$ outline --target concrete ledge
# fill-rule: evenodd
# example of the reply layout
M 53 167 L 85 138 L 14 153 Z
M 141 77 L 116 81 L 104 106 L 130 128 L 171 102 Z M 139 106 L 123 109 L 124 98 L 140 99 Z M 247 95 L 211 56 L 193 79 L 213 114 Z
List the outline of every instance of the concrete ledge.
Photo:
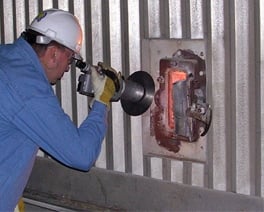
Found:
M 264 202 L 263 198 L 254 197 L 250 196 L 218 191 L 168 182 L 149 178 L 95 168 L 93 168 L 88 172 L 82 172 L 70 169 L 46 158 L 37 158 L 33 171 L 25 191 L 25 195 L 33 192 L 46 195 L 45 201 L 54 201 L 54 199 L 62 203 L 66 200 L 76 203 L 76 208 L 79 207 L 77 203 L 85 205 L 91 204 L 98 205 L 105 208 L 111 208 L 114 210 L 134 210 L 169 211 L 173 210 L 182 211 L 257 211 L 264 211 Z

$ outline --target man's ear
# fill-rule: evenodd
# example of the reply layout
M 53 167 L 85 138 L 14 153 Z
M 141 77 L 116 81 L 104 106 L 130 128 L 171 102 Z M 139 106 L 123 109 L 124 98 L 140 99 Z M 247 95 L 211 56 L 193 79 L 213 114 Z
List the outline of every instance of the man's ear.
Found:
M 44 55 L 42 56 L 41 60 L 46 67 L 47 68 L 49 69 L 55 67 L 57 65 L 57 61 L 59 54 L 58 56 L 59 52 L 58 49 L 54 46 L 49 46 L 46 50 Z
M 56 63 L 58 55 L 58 53 L 59 53 L 57 48 L 54 46 L 49 46 L 47 49 L 47 56 L 50 61 L 54 63 Z

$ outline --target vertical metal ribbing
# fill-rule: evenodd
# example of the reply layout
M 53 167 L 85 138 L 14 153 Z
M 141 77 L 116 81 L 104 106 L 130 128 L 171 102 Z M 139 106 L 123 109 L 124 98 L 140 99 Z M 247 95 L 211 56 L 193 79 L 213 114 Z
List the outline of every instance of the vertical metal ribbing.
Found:
M 130 65 L 129 58 L 130 49 L 129 46 L 130 42 L 129 29 L 128 20 L 129 22 L 129 12 L 131 8 L 129 7 L 132 5 L 128 5 L 128 1 L 120 1 L 120 8 L 121 30 L 121 34 L 122 64 L 122 70 L 120 70 L 125 78 L 130 75 L 129 74 L 129 70 L 130 72 L 129 65 Z M 132 173 L 132 154 L 131 149 L 132 145 L 131 130 L 131 117 L 124 113 L 123 119 L 124 118 L 123 124 L 124 122 L 123 130 L 124 128 L 124 138 L 125 168 L 125 172 L 130 173 Z M 132 14 L 134 12 L 133 8 L 132 10 Z
M 190 38 L 193 39 L 202 39 L 206 38 L 204 36 L 205 32 L 204 30 L 205 26 L 204 25 L 205 23 L 203 19 L 205 17 L 204 14 L 205 10 L 204 12 L 205 5 L 204 7 L 205 1 L 203 0 L 190 0 L 189 5 L 189 9 L 190 19 L 189 17 L 190 23 Z M 190 165 L 190 170 L 191 168 L 189 175 L 190 175 L 191 185 L 194 185 L 203 187 L 204 185 L 204 172 L 205 166 L 204 164 L 194 163 L 187 164 Z M 209 72 L 209 70 L 206 71 Z M 187 170 L 189 170 L 188 167 Z
M 182 29 L 182 36 L 181 38 L 189 39 L 191 35 L 190 22 L 191 24 L 190 17 L 190 0 L 182 0 L 181 3 L 181 16 L 182 14 L 181 18 L 182 24 L 181 23 Z
M 103 61 L 107 63 L 107 64 L 111 64 L 110 59 L 110 39 L 109 10 L 109 1 L 107 0 L 102 0 L 102 11 L 101 9 L 102 15 L 102 23 L 103 43 Z M 113 164 L 113 132 L 112 115 L 112 111 L 110 111 L 108 115 L 109 118 L 108 119 L 109 124 L 107 133 L 106 138 L 106 163 L 107 169 L 111 169 L 112 170 L 114 165 Z
M 259 23 L 259 10 L 258 3 L 256 0 L 254 4 L 248 3 L 249 22 L 248 23 L 249 39 L 248 43 L 249 61 L 249 103 L 249 123 L 250 121 L 249 130 L 250 135 L 249 148 L 249 160 L 250 168 L 249 166 L 250 176 L 250 182 L 249 180 L 250 187 L 250 191 L 249 195 L 258 196 L 260 195 L 260 169 L 261 171 L 260 162 L 261 153 L 260 148 L 261 144 L 260 135 L 260 121 L 259 117 L 260 111 L 260 103 L 259 99 L 260 93 L 260 81 L 259 58 Z
M 192 166 L 192 175 L 191 173 L 192 179 L 191 184 L 194 186 L 205 187 L 204 176 L 205 171 L 204 168 L 205 170 L 205 165 L 202 163 L 193 163 Z
M 103 43 L 103 36 L 105 33 L 103 30 L 103 15 L 101 11 L 102 11 L 102 1 L 94 0 L 91 1 L 90 10 L 86 12 L 91 14 L 90 15 L 90 20 L 86 20 L 91 23 L 90 35 L 89 33 L 86 38 L 87 39 L 91 40 L 90 41 L 89 45 L 87 42 L 87 49 L 89 49 L 89 53 L 91 50 L 91 63 L 97 65 L 95 64 L 99 61 L 103 61 L 104 48 Z M 111 145 L 109 144 L 109 140 L 104 139 L 106 140 L 103 141 L 101 152 L 97 161 L 96 162 L 96 166 L 102 168 L 110 168 L 111 166 L 107 165 L 107 161 L 112 161 L 112 159 L 107 159 L 107 155 L 108 157 L 112 154 L 107 154 L 106 147 Z M 87 7 L 86 10 L 88 9 Z
M 262 173 L 263 168 L 261 167 L 263 163 L 261 158 L 263 154 L 262 155 L 263 150 L 261 145 L 263 144 L 262 139 L 262 132 L 261 128 L 262 124 L 262 118 L 261 114 L 262 108 L 261 101 L 262 101 L 261 97 L 262 93 L 262 82 L 261 75 L 263 71 L 261 69 L 262 63 L 261 56 L 262 58 L 261 51 L 261 38 L 263 34 L 259 32 L 261 32 L 261 22 L 262 24 L 261 17 L 262 13 L 261 12 L 261 5 L 260 1 L 256 0 L 254 2 L 253 11 L 255 11 L 251 15 L 255 19 L 252 25 L 255 26 L 249 30 L 255 32 L 251 35 L 254 37 L 254 48 L 250 51 L 254 51 L 254 58 L 251 58 L 252 62 L 255 66 L 255 75 L 253 76 L 255 83 L 255 88 L 253 83 L 252 85 L 255 89 L 255 95 L 254 93 L 255 103 L 255 107 L 251 107 L 256 111 L 252 111 L 249 113 L 254 113 L 253 119 L 255 119 L 255 128 L 252 133 L 256 133 L 255 138 L 255 144 L 254 148 L 251 148 L 251 159 L 250 163 L 254 166 L 253 173 L 251 176 L 251 182 L 253 182 L 251 188 L 251 195 L 261 196 L 262 191 L 262 187 L 261 183 L 263 183 L 262 178 L 263 174 Z
M 0 44 L 3 44 L 4 42 L 4 26 L 3 28 L 4 24 L 4 17 L 3 19 L 4 14 L 3 1 L 0 1 Z
M 128 46 L 128 51 L 124 51 L 124 54 L 128 54 L 128 58 L 129 70 L 128 74 L 130 75 L 136 71 L 142 70 L 141 65 L 141 53 L 140 49 L 141 45 L 140 32 L 140 0 L 137 1 L 133 0 L 128 0 L 128 41 L 129 39 Z M 145 132 L 142 132 L 142 116 L 136 117 L 131 117 L 131 130 L 130 135 L 131 143 L 130 147 L 131 155 L 131 170 L 133 174 L 143 175 L 143 165 L 142 138 L 142 134 Z M 144 71 L 149 71 L 148 69 Z
M 260 86 L 260 105 L 261 111 L 260 115 L 261 121 L 261 126 L 260 130 L 261 136 L 260 140 L 261 144 L 260 149 L 261 153 L 260 154 L 260 160 L 261 168 L 260 175 L 261 187 L 260 185 L 261 191 L 261 196 L 264 197 L 264 151 L 264 133 L 263 135 L 264 129 L 264 35 L 264 1 L 259 1 L 259 5 L 260 23 Z
M 227 157 L 226 155 L 227 161 L 227 168 L 226 172 L 227 176 L 227 190 L 234 192 L 236 191 L 236 132 L 236 112 L 235 114 L 236 108 L 236 83 L 233 83 L 236 81 L 235 62 L 235 53 L 236 55 L 235 48 L 235 25 L 234 10 L 235 6 L 234 5 L 234 1 L 231 1 L 227 4 L 225 4 L 225 11 L 228 11 L 228 16 L 225 22 L 225 36 L 230 39 L 227 39 L 228 45 L 226 45 L 226 52 L 225 50 L 226 55 L 225 59 L 226 61 L 226 65 L 225 67 L 228 71 L 225 79 L 227 83 L 226 97 L 228 104 L 226 108 L 226 115 L 227 119 L 225 127 L 227 132 L 226 147 Z
M 213 172 L 209 172 L 214 176 L 209 176 L 213 178 L 213 187 L 220 190 L 225 190 L 226 188 L 226 138 L 227 134 L 226 129 L 226 108 L 227 104 L 225 95 L 226 95 L 227 81 L 225 80 L 229 70 L 221 67 L 226 67 L 225 56 L 226 52 L 225 51 L 226 46 L 224 38 L 225 29 L 224 6 L 224 2 L 221 0 L 215 0 L 211 1 L 211 5 L 210 12 L 211 10 L 210 25 L 211 30 L 210 39 L 210 48 L 209 52 L 211 61 L 211 67 L 206 68 L 208 71 L 211 70 L 211 81 L 210 85 L 211 91 L 213 97 L 212 101 L 214 114 L 211 132 L 212 134 L 212 140 L 207 142 L 212 142 L 212 145 L 209 145 L 210 149 L 209 159 L 210 161 L 210 168 L 213 168 Z M 220 139 L 223 142 L 219 142 Z M 213 162 L 214 166 L 211 166 Z
M 181 38 L 183 34 L 182 29 L 182 24 L 183 26 L 182 19 L 182 0 L 169 0 L 169 24 L 170 38 Z
M 38 1 L 32 0 L 28 0 L 28 19 L 27 17 L 28 23 L 26 24 L 28 24 L 35 18 L 39 11 L 39 5 Z
M 169 1 L 167 0 L 160 0 L 159 6 L 160 8 L 160 29 L 161 33 L 160 37 L 163 38 L 169 38 L 170 36 L 170 30 L 169 23 L 170 25 L 169 19 L 170 13 L 168 12 L 169 10 Z
M 66 113 L 72 118 L 73 114 L 72 113 L 72 105 L 73 101 L 72 96 L 72 84 L 71 73 L 71 69 L 69 72 L 65 73 L 63 77 L 60 82 L 60 89 L 57 88 L 57 96 L 60 96 L 61 104 L 65 112 Z M 58 1 L 58 8 L 61 9 L 68 11 L 69 11 L 69 2 L 67 1 Z
M 86 51 L 87 51 L 85 47 L 86 46 L 86 42 L 88 42 L 88 38 L 87 40 L 85 36 L 86 34 L 86 25 L 87 21 L 85 19 L 85 13 L 84 4 L 84 0 L 78 0 L 76 1 L 72 1 L 73 7 L 74 8 L 70 8 L 70 9 L 79 20 L 81 26 L 83 30 L 83 42 L 81 52 L 82 57 L 86 60 Z M 79 94 L 77 92 L 76 97 L 77 119 L 77 126 L 79 126 L 87 116 L 88 112 L 88 104 L 87 97 Z M 72 81 L 78 82 L 78 77 L 80 73 L 79 69 L 76 69 L 75 72 L 75 77 L 73 73 L 73 77 Z M 74 90 L 71 92 L 76 92 L 76 87 L 71 89 Z
M 14 34 L 15 38 L 18 38 L 23 31 L 24 31 L 26 27 L 25 8 L 25 2 L 23 1 L 14 1 L 14 9 L 15 13 L 14 17 L 15 21 L 15 25 L 16 27 L 14 28 L 15 32 Z
M 160 14 L 161 16 L 160 5 L 160 1 L 158 0 L 147 1 L 147 6 L 146 8 L 148 16 L 148 37 L 151 38 L 159 38 L 161 35 L 161 26 L 160 19 L 161 21 Z M 154 178 L 161 179 L 163 179 L 163 166 L 162 159 L 157 157 L 151 157 L 150 160 L 150 176 Z
M 53 0 L 44 0 L 40 1 L 41 3 L 39 5 L 39 9 L 42 10 L 49 9 L 54 7 L 53 2 Z
M 13 1 L 3 0 L 3 20 L 4 25 L 3 23 L 4 42 L 7 43 L 12 43 L 14 40 L 15 39 L 14 34 L 14 25 L 15 25 L 13 21 L 14 21 L 13 16 L 14 18 L 13 5 Z
M 255 54 L 251 51 L 252 41 L 251 34 L 255 32 L 250 31 L 251 14 L 249 9 L 252 8 L 251 4 L 246 0 L 241 1 L 239 0 L 235 0 L 235 6 L 234 11 L 235 17 L 235 36 L 236 40 L 235 43 L 236 53 L 235 58 L 236 86 L 236 112 L 235 110 L 236 116 L 236 173 L 237 171 L 236 180 L 237 192 L 239 193 L 250 194 L 250 171 L 251 167 L 250 160 L 250 150 L 255 144 L 255 134 L 252 134 L 251 129 L 254 128 L 254 122 L 251 121 L 254 114 L 250 114 L 253 105 L 254 108 L 254 89 L 252 86 L 255 82 L 251 80 L 255 73 L 254 68 L 250 60 L 252 53 Z
M 261 178 L 263 177 L 261 165 L 263 164 L 262 159 L 262 147 L 261 145 L 263 144 L 262 139 L 261 127 L 262 125 L 262 105 L 261 103 L 263 99 L 261 99 L 262 91 L 262 81 L 261 77 L 262 73 L 261 66 L 261 59 L 262 55 L 261 53 L 262 49 L 261 44 L 261 38 L 263 34 L 261 34 L 262 29 L 261 24 L 262 22 L 261 17 L 262 19 L 261 7 L 262 7 L 261 3 L 257 0 L 255 0 L 254 9 L 254 23 L 255 29 L 254 27 L 255 34 L 254 32 L 255 39 L 254 43 L 255 55 L 255 61 L 254 59 L 256 75 L 255 76 L 255 98 L 256 96 L 255 103 L 255 114 L 259 114 L 255 116 L 256 122 L 256 143 L 254 151 L 256 151 L 251 155 L 253 156 L 255 161 L 250 162 L 255 164 L 255 167 L 254 176 L 252 176 L 254 182 L 255 192 L 251 195 L 261 196 L 262 194 L 262 184 L 263 182 Z M 261 27 L 256 27 L 256 26 L 260 26 Z
M 159 38 L 161 36 L 160 21 L 160 9 L 159 0 L 150 0 L 152 1 L 148 1 L 148 25 L 149 37 L 152 38 Z
M 183 183 L 183 163 L 182 161 L 172 160 L 171 163 L 171 181 L 174 182 Z
M 162 159 L 157 157 L 151 157 L 150 160 L 150 167 L 151 165 L 150 173 L 150 177 L 163 180 L 163 168 Z
M 120 1 L 118 0 L 109 0 L 109 18 L 110 40 L 110 62 L 111 66 L 118 70 L 122 70 L 122 53 L 121 44 L 122 40 L 121 33 L 121 21 L 120 16 L 121 18 Z M 112 102 L 112 122 L 113 144 L 113 166 L 114 170 L 119 171 L 125 171 L 125 161 L 124 132 L 123 128 L 124 124 L 124 120 L 121 106 L 119 102 Z
M 200 39 L 204 38 L 203 13 L 204 12 L 203 9 L 204 0 L 190 0 L 190 21 L 191 25 L 190 27 L 191 39 Z

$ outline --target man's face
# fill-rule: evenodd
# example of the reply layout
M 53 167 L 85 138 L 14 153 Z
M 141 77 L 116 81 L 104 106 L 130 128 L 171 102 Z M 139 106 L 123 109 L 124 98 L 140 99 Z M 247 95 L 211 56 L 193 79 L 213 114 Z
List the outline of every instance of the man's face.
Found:
M 71 50 L 65 47 L 53 46 L 48 47 L 48 48 L 44 57 L 46 58 L 42 59 L 42 63 L 44 66 L 45 71 L 49 81 L 52 84 L 54 84 L 63 77 L 64 73 L 69 71 L 70 66 L 73 61 L 74 52 Z

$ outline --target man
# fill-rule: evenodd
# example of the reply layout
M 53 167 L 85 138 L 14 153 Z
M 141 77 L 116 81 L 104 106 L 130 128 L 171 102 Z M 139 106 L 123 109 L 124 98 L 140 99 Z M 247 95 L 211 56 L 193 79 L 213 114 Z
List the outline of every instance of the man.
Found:
M 88 117 L 84 120 L 80 127 L 76 127 L 68 116 L 63 112 L 50 84 L 55 84 L 69 68 L 74 58 L 81 58 L 80 51 L 82 40 L 82 30 L 75 16 L 66 11 L 51 9 L 39 14 L 28 27 L 26 31 L 14 43 L 0 46 L 0 147 L 1 151 L 0 158 L 0 211 L 13 211 L 22 194 L 31 172 L 37 152 L 40 148 L 67 166 L 86 171 L 91 168 L 98 156 L 101 148 L 101 143 L 105 135 L 107 125 L 106 121 L 109 103 L 115 91 L 114 82 L 106 76 L 100 76 L 94 68 L 92 72 L 92 79 L 95 95 L 92 107 Z

